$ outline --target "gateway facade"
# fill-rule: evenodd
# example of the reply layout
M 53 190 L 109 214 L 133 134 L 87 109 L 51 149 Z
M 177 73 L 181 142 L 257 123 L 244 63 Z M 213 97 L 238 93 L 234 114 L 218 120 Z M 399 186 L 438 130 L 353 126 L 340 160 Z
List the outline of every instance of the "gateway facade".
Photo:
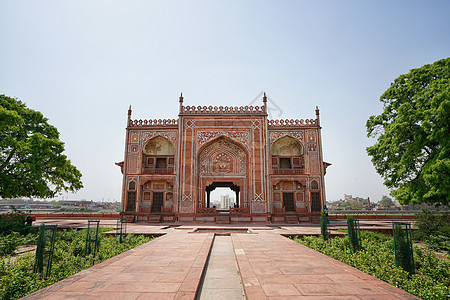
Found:
M 264 93 L 263 106 L 228 107 L 184 106 L 181 95 L 178 119 L 152 120 L 132 120 L 131 107 L 128 111 L 124 161 L 120 163 L 123 175 L 122 204 L 122 215 L 133 221 L 162 222 L 215 222 L 219 223 L 242 222 L 281 222 L 292 223 L 316 221 L 325 202 L 324 175 L 328 164 L 323 162 L 322 154 L 321 131 L 318 107 L 314 119 L 290 120 L 268 120 L 267 109 L 267 98 Z M 211 192 L 218 187 L 230 187 L 235 199 L 234 205 L 228 209 L 217 209 L 210 200 Z

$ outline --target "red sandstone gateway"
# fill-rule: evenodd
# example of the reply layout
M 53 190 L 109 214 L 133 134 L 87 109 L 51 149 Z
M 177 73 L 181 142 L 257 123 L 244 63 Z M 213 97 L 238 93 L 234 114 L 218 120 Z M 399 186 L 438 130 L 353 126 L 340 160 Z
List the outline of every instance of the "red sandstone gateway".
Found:
M 131 106 L 128 112 L 124 161 L 120 163 L 123 175 L 122 214 L 132 221 L 163 222 L 215 222 L 219 223 L 242 222 L 280 222 L 292 223 L 318 221 L 319 213 L 325 202 L 324 178 L 325 170 L 329 163 L 323 163 L 319 111 L 316 107 L 316 119 L 294 120 L 267 120 L 267 98 L 264 93 L 262 106 L 229 107 L 183 106 L 183 97 L 179 97 L 180 107 L 178 120 L 131 120 Z M 216 187 L 229 187 L 236 195 L 235 205 L 227 210 L 219 210 L 211 205 L 210 194 Z

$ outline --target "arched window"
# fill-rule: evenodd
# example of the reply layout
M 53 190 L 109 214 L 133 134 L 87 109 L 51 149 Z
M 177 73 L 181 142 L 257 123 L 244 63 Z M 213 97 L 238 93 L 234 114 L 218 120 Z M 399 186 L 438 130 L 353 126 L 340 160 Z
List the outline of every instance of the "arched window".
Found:
M 144 147 L 144 150 L 143 150 L 146 155 L 174 155 L 174 147 L 172 143 L 167 139 L 163 137 L 159 136 L 148 141 Z
M 312 180 L 314 181 L 311 181 L 311 189 L 313 190 L 317 190 L 319 189 L 319 185 L 317 181 L 316 180 Z
M 130 181 L 129 183 L 128 190 L 132 191 L 136 190 L 136 183 L 134 181 Z
M 276 141 L 272 146 L 271 152 L 272 156 L 272 161 L 273 169 L 299 169 L 303 168 L 304 164 L 303 157 L 303 150 L 302 145 L 298 141 L 290 137 L 286 136 Z
M 144 173 L 151 174 L 156 172 L 159 174 L 169 174 L 173 173 L 174 167 L 174 154 L 175 152 L 173 144 L 167 139 L 158 135 L 157 137 L 153 138 L 146 143 L 143 149 L 143 159 Z

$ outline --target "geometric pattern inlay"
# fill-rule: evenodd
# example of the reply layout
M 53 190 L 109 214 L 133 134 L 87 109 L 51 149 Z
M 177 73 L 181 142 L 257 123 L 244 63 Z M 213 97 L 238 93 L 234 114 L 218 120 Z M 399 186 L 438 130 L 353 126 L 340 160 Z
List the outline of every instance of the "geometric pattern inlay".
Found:
M 265 202 L 264 198 L 263 200 L 263 195 L 262 193 L 260 194 L 255 193 L 254 196 L 254 197 L 253 201 L 260 202 Z
M 250 144 L 250 139 L 249 132 L 247 131 L 228 130 L 224 130 L 216 131 L 218 130 L 214 130 L 212 131 L 198 131 L 197 134 L 197 149 L 198 149 L 204 144 L 210 140 L 215 138 L 219 136 L 225 136 L 235 140 L 241 143 L 249 150 Z

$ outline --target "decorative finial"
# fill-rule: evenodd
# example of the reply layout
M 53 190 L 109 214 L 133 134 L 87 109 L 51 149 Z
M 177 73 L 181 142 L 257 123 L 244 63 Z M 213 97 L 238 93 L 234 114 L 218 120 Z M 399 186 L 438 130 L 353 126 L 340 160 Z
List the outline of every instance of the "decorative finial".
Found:
M 182 93 L 181 91 L 181 96 L 179 98 L 179 102 L 182 103 L 184 98 L 183 97 Z
M 131 116 L 132 110 L 131 106 L 130 104 L 128 111 L 128 116 Z
M 264 91 L 263 102 L 266 103 L 267 103 L 267 99 L 266 94 Z
M 319 110 L 318 106 L 316 106 L 316 110 L 315 111 L 317 116 L 319 116 Z

